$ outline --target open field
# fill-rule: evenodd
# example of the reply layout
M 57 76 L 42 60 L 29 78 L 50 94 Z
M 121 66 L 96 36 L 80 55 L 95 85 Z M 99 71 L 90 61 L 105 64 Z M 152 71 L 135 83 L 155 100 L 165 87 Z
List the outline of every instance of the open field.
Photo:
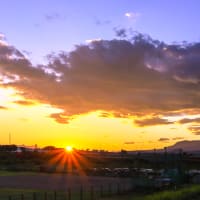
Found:
M 67 199 L 76 200 L 80 199 L 87 200 L 99 199 L 108 200 L 197 200 L 200 195 L 200 185 L 189 186 L 179 189 L 175 191 L 171 190 L 167 191 L 157 192 L 156 193 L 147 195 L 135 193 L 126 193 L 122 195 L 118 195 L 118 190 L 117 186 L 122 185 L 120 186 L 127 189 L 131 187 L 131 179 L 125 178 L 97 177 L 78 176 L 63 174 L 42 174 L 23 172 L 18 173 L 16 172 L 5 172 L 0 172 L 0 200 L 8 199 L 11 200 L 47 200 L 63 200 Z M 69 199 L 69 191 L 71 196 Z
M 152 194 L 147 195 L 135 193 L 130 194 L 116 195 L 109 197 L 102 197 L 99 195 L 95 195 L 91 196 L 91 193 L 88 191 L 83 194 L 82 198 L 80 198 L 80 191 L 76 190 L 72 194 L 70 199 L 73 200 L 92 200 L 96 199 L 107 200 L 198 200 L 200 195 L 200 185 L 195 185 L 197 186 L 190 186 L 174 191 L 165 191 L 159 192 Z M 56 200 L 65 200 L 70 198 L 68 198 L 69 196 L 68 191 L 57 191 L 56 194 L 56 198 L 55 196 L 55 192 L 53 191 L 45 190 L 21 189 L 5 188 L 1 188 L 0 191 L 0 200 L 7 199 L 9 199 L 9 197 L 10 196 L 12 200 L 20 200 L 24 199 L 31 200 L 41 200 L 45 199 L 52 200 L 58 199 Z
M 33 172 L 21 172 L 7 171 L 0 171 L 0 176 L 15 176 L 30 175 L 35 175 L 39 173 Z
M 0 187 L 3 188 L 17 188 L 32 189 L 53 190 L 65 190 L 68 188 L 79 188 L 81 187 L 88 188 L 92 185 L 96 187 L 112 185 L 115 185 L 120 184 L 127 187 L 131 185 L 130 179 L 126 178 L 120 178 L 102 177 L 98 177 L 78 176 L 62 174 L 38 174 L 14 173 L 12 174 L 11 174 L 0 176 Z
M 129 194 L 121 196 L 115 196 L 108 198 L 102 198 L 102 200 L 199 200 L 200 198 L 200 185 L 195 185 L 191 186 L 188 186 L 184 188 L 173 191 L 171 190 L 167 191 L 157 192 L 153 194 L 145 195 Z
M 72 200 L 81 199 L 85 200 L 90 199 L 96 199 L 101 197 L 119 193 L 121 193 L 126 190 L 130 190 L 132 186 L 131 184 L 131 180 L 127 178 L 96 177 L 80 176 L 71 175 L 67 174 L 56 174 L 34 173 L 36 174 L 25 172 L 7 172 L 5 171 L 0 173 L 0 200 L 6 199 L 13 200 L 42 200 L 46 199 L 51 200 L 64 200 L 67 198 Z

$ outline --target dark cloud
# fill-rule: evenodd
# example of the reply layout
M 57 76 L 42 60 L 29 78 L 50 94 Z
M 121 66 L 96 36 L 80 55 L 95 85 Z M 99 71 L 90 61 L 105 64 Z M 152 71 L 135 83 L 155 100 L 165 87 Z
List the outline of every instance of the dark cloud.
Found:
M 112 40 L 109 41 L 105 40 L 95 41 L 85 45 L 79 45 L 72 51 L 68 53 L 62 52 L 48 56 L 49 63 L 46 65 L 41 65 L 33 66 L 31 62 L 19 51 L 15 47 L 0 44 L 0 87 L 14 87 L 26 99 L 43 103 L 49 104 L 63 111 L 50 116 L 60 123 L 67 123 L 72 119 L 78 115 L 96 111 L 102 111 L 102 113 L 111 113 L 112 116 L 124 118 L 143 117 L 134 122 L 140 126 L 163 124 L 168 124 L 173 123 L 163 118 L 170 113 L 200 113 L 200 82 L 200 71 L 198 66 L 200 66 L 200 43 L 169 45 L 159 41 L 151 39 L 148 35 L 135 34 L 128 39 Z M 118 34 L 122 36 L 127 36 L 126 31 Z
M 176 138 L 172 138 L 172 140 L 184 140 L 186 138 L 182 137 L 174 137 Z
M 2 106 L 0 104 L 0 110 L 6 110 L 7 108 L 8 107 Z
M 200 123 L 200 118 L 188 119 L 190 118 L 185 118 L 180 120 L 177 122 L 181 124 L 192 123 Z
M 53 113 L 48 117 L 55 119 L 55 121 L 62 124 L 66 124 L 69 123 L 69 120 L 72 120 L 72 116 L 71 118 L 67 116 L 64 112 L 59 112 L 61 113 Z
M 105 112 L 101 112 L 99 115 L 99 117 L 107 118 L 110 117 L 110 113 Z
M 64 115 L 64 113 L 54 113 L 52 114 L 48 117 L 55 119 L 56 122 L 63 124 L 67 124 L 69 122 L 69 118 Z
M 35 103 L 31 101 L 27 100 L 19 100 L 12 102 L 14 103 L 25 106 L 30 106 L 35 105 Z
M 188 129 L 192 134 L 196 135 L 200 135 L 200 125 L 193 125 L 192 127 L 191 125 Z
M 168 120 L 157 117 L 151 117 L 153 118 L 148 118 L 136 120 L 135 119 L 134 123 L 139 126 L 149 126 L 160 125 L 164 125 L 173 123 L 174 122 L 169 122 Z
M 125 145 L 131 145 L 135 143 L 136 142 L 130 141 L 124 142 Z
M 29 56 L 33 53 L 32 52 L 24 50 L 23 49 L 22 53 L 28 56 Z
M 167 138 L 161 138 L 157 141 L 162 142 L 167 142 L 171 139 Z
M 114 28 L 114 29 L 116 36 L 122 38 L 126 38 L 127 36 L 127 30 L 122 28 Z

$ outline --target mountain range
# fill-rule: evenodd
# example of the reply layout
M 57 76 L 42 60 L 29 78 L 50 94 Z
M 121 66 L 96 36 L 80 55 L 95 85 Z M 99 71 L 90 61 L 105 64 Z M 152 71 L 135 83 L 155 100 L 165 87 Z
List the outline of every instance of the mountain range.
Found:
M 190 141 L 186 140 L 182 140 L 184 141 L 180 141 L 171 146 L 168 146 L 167 149 L 169 151 L 174 151 L 182 149 L 184 151 L 200 151 L 200 140 L 192 140 Z

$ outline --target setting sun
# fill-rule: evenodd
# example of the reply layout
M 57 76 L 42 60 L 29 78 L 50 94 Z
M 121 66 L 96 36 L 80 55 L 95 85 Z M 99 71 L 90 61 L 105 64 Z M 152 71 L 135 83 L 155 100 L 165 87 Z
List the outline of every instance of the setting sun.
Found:
M 73 147 L 71 146 L 66 146 L 65 149 L 67 152 L 72 152 L 73 151 Z

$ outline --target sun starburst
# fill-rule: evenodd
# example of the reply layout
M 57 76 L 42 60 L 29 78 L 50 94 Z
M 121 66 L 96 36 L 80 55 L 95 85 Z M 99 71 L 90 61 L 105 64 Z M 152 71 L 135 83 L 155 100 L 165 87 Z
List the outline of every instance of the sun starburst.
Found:
M 65 149 L 67 152 L 72 152 L 73 151 L 73 147 L 71 146 L 66 146 Z

